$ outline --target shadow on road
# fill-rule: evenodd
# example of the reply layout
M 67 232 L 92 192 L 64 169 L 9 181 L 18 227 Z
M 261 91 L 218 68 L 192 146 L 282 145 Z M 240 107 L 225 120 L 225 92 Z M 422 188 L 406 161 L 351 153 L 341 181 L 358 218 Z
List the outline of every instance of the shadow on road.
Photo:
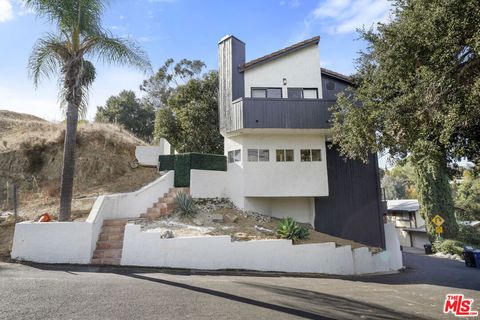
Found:
M 276 311 L 308 319 L 337 319 L 340 317 L 352 317 L 357 318 L 366 317 L 370 319 L 408 319 L 413 317 L 413 315 L 400 312 L 374 304 L 366 303 L 333 295 L 287 287 L 268 285 L 262 284 L 240 283 L 259 289 L 267 290 L 272 293 L 285 296 L 301 299 L 301 306 L 295 304 L 293 299 L 288 299 L 289 302 L 281 305 L 255 300 L 237 295 L 211 289 L 163 279 L 137 274 L 118 273 L 121 275 L 133 278 L 171 286 L 214 296 L 229 300 Z M 415 315 L 415 319 L 429 319 L 427 318 L 421 318 Z

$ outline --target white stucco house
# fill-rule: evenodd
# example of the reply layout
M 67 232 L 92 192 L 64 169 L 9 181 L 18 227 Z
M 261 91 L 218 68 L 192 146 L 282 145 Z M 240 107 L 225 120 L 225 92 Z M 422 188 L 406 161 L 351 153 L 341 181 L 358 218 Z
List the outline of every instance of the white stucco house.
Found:
M 368 165 L 357 161 L 343 159 L 331 144 L 331 115 L 329 109 L 335 102 L 337 93 L 351 85 L 350 78 L 333 71 L 321 68 L 319 47 L 320 37 L 314 37 L 250 61 L 245 61 L 246 44 L 234 36 L 228 35 L 219 41 L 219 104 L 220 130 L 225 140 L 225 151 L 228 161 L 226 193 L 240 209 L 252 210 L 276 217 L 293 216 L 297 221 L 310 223 L 317 230 L 379 247 L 384 245 L 382 216 L 384 212 L 380 197 L 377 158 L 373 154 Z

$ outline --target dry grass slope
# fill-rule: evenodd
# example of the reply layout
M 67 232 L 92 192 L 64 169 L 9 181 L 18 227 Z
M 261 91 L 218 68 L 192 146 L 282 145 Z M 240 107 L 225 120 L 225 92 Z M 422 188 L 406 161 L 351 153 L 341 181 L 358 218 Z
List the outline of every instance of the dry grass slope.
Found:
M 33 219 L 46 212 L 55 215 L 58 209 L 59 184 L 62 165 L 63 149 L 64 125 L 52 123 L 31 115 L 0 110 L 0 210 L 11 210 L 11 194 L 8 207 L 6 202 L 7 192 L 7 184 L 17 183 L 19 189 L 20 215 L 23 219 Z M 132 169 L 130 164 L 135 158 L 134 153 L 136 145 L 145 145 L 145 142 L 137 138 L 127 131 L 117 126 L 106 124 L 96 124 L 80 123 L 78 129 L 76 156 L 76 168 L 73 209 L 75 218 L 80 218 L 88 212 L 98 194 L 134 191 L 157 177 L 156 170 L 151 168 L 140 168 Z M 0 241 L 5 242 L 3 237 Z

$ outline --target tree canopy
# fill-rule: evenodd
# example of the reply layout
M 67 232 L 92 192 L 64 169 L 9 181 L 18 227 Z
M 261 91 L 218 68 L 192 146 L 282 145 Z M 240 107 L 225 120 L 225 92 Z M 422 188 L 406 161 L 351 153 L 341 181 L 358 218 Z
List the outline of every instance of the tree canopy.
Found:
M 430 222 L 432 215 L 439 214 L 447 220 L 444 226 L 444 237 L 454 237 L 458 229 L 453 212 L 453 202 L 450 190 L 447 163 L 465 156 L 478 164 L 480 156 L 480 7 L 477 0 L 457 1 L 453 0 L 396 0 L 391 22 L 379 25 L 377 30 L 362 30 L 360 36 L 369 45 L 360 55 L 357 61 L 357 73 L 354 78 L 355 89 L 340 95 L 333 111 L 334 142 L 339 144 L 343 155 L 366 160 L 369 153 L 387 150 L 393 158 L 401 159 L 410 154 L 415 170 L 422 215 L 426 218 L 429 233 L 434 235 L 434 226 Z
M 198 78 L 189 79 L 185 84 L 177 86 L 171 93 L 167 100 L 166 105 L 157 112 L 155 123 L 155 132 L 154 134 L 156 138 L 164 137 L 172 144 L 177 151 L 182 152 L 191 152 L 214 153 L 223 154 L 223 137 L 220 135 L 219 130 L 217 102 L 218 98 L 218 73 L 215 71 L 211 71 Z
M 118 123 L 138 137 L 146 141 L 151 141 L 153 134 L 155 115 L 155 111 L 152 106 L 144 104 L 136 97 L 135 92 L 127 90 L 124 90 L 116 96 L 109 97 L 105 106 L 98 106 L 95 121 L 99 122 Z

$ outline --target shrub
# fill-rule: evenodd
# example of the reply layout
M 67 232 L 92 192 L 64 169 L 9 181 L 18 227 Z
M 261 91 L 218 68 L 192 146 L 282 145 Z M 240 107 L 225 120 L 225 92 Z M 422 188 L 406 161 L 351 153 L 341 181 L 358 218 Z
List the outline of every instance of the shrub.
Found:
M 475 246 L 476 247 L 480 247 L 480 232 L 473 227 L 471 226 L 460 226 L 459 235 L 458 233 L 457 239 L 467 245 Z
M 457 240 L 447 239 L 444 240 L 439 238 L 439 239 L 435 240 L 432 246 L 435 252 L 440 252 L 446 254 L 456 254 L 462 256 L 463 248 L 463 243 Z
M 190 216 L 196 213 L 197 209 L 194 202 L 193 198 L 188 194 L 184 192 L 180 192 L 176 194 L 175 201 L 177 208 L 177 210 L 181 215 L 186 216 Z
M 278 225 L 276 231 L 277 237 L 283 239 L 289 239 L 295 242 L 299 240 L 308 239 L 309 235 L 308 229 L 300 225 L 291 217 L 286 217 L 281 220 Z

